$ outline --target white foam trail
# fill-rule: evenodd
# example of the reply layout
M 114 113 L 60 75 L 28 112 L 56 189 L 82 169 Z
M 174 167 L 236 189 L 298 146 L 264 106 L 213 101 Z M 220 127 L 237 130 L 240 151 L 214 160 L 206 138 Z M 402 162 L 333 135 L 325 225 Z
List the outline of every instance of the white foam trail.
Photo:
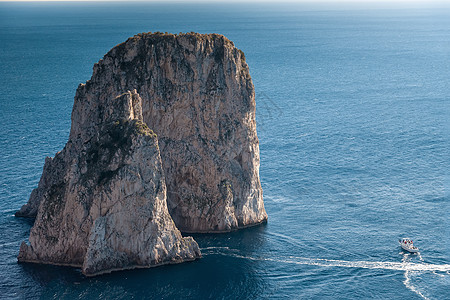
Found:
M 405 279 L 403 282 L 405 286 L 406 287 L 410 290 L 415 293 L 419 296 L 426 300 L 431 300 L 427 297 L 413 285 L 412 286 L 410 274 L 413 274 L 417 272 L 417 271 L 406 270 L 404 274 Z M 403 256 L 402 263 L 407 263 L 408 254 L 406 254 Z M 420 260 L 423 261 L 423 259 L 419 252 L 418 254 Z M 436 271 L 431 271 L 435 274 Z
M 292 256 L 287 259 L 263 258 L 258 258 L 252 257 L 229 253 L 230 254 L 220 253 L 216 253 L 214 254 L 230 256 L 257 261 L 269 261 L 283 263 L 302 265 L 311 265 L 329 267 L 361 268 L 368 269 L 379 269 L 403 271 L 431 271 L 450 272 L 450 264 L 444 264 L 440 265 L 423 263 L 397 262 L 387 262 L 365 261 L 350 261 L 313 258 L 297 257 Z
M 351 261 L 313 258 L 297 257 L 291 256 L 286 259 L 266 258 L 245 256 L 234 253 L 226 253 L 219 251 L 224 249 L 235 252 L 240 252 L 235 249 L 227 249 L 227 247 L 208 247 L 207 250 L 219 250 L 218 252 L 210 253 L 209 254 L 221 255 L 256 261 L 266 261 L 291 264 L 304 265 L 308 265 L 328 267 L 361 268 L 366 269 L 379 269 L 400 271 L 404 271 L 405 280 L 403 282 L 405 287 L 424 299 L 428 300 L 430 299 L 411 283 L 411 276 L 425 271 L 431 272 L 434 274 L 438 274 L 435 272 L 442 272 L 450 275 L 450 264 L 443 264 L 415 263 L 409 262 L 410 255 L 405 253 L 401 262 L 359 261 Z M 418 257 L 420 261 L 424 261 L 419 252 Z
M 415 263 L 407 262 L 408 254 L 405 255 L 401 262 L 388 262 L 366 261 L 355 261 L 335 260 L 329 259 L 311 258 L 290 256 L 286 259 L 266 258 L 262 258 L 239 255 L 240 254 L 218 252 L 209 254 L 229 256 L 257 261 L 268 261 L 304 265 L 313 265 L 329 267 L 365 268 L 366 269 L 381 269 L 403 271 L 428 271 L 433 272 L 437 271 L 450 273 L 450 264 L 443 264 Z M 228 251 L 238 252 L 239 250 L 226 247 L 208 247 L 201 250 L 230 250 Z
M 413 271 L 407 270 L 404 274 L 405 279 L 403 282 L 406 287 L 410 290 L 423 298 L 424 299 L 429 300 L 431 300 L 427 297 L 420 291 L 414 286 L 411 283 L 410 277 L 410 273 L 415 272 L 417 271 Z
M 420 261 L 424 261 L 423 257 L 422 257 L 420 252 L 417 253 L 417 254 Z

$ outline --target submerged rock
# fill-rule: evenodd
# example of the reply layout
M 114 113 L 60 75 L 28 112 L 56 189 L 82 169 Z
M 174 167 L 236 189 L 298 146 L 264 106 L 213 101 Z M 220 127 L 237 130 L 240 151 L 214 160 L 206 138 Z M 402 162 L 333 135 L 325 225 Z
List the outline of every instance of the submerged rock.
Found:
M 40 203 L 35 223 L 31 230 L 28 244 L 22 243 L 18 258 L 19 262 L 36 262 L 81 267 L 84 275 L 94 275 L 120 269 L 139 267 L 149 267 L 162 264 L 180 262 L 199 258 L 201 254 L 197 244 L 191 237 L 183 238 L 169 214 L 166 201 L 166 186 L 156 134 L 142 121 L 141 99 L 137 93 L 129 91 L 117 97 L 106 99 L 102 102 L 103 108 L 85 115 L 80 119 L 73 119 L 72 128 L 82 128 L 83 135 L 71 136 L 65 148 L 52 159 L 47 160 L 39 187 L 40 191 Z M 86 99 L 84 94 L 77 93 L 75 104 L 92 99 Z
M 52 190 L 63 177 L 60 165 L 78 155 L 79 149 L 83 149 L 83 143 L 96 134 L 91 124 L 107 112 L 110 98 L 136 89 L 142 99 L 142 114 L 144 123 L 157 133 L 167 189 L 167 200 L 169 212 L 179 229 L 186 232 L 222 232 L 266 222 L 267 216 L 264 207 L 259 176 L 259 143 L 256 131 L 255 112 L 255 91 L 243 52 L 236 48 L 233 43 L 222 35 L 189 33 L 179 35 L 156 33 L 145 33 L 134 36 L 111 50 L 95 65 L 91 80 L 78 88 L 72 115 L 72 124 L 69 141 L 64 150 L 52 159 L 47 159 L 38 188 L 32 192 L 29 202 L 18 212 L 17 216 L 34 216 L 41 201 L 50 193 L 62 194 L 59 190 Z

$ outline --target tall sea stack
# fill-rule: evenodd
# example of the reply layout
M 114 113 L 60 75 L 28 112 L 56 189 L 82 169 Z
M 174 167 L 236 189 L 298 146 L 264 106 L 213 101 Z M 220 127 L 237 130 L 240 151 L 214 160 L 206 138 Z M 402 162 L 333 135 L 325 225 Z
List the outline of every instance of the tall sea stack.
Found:
M 185 34 L 142 33 L 113 48 L 95 65 L 92 79 L 78 87 L 72 114 L 72 125 L 68 145 L 80 143 L 92 135 L 92 122 L 96 122 L 108 108 L 110 99 L 135 89 L 142 99 L 143 122 L 158 135 L 159 145 L 167 188 L 167 200 L 169 212 L 178 228 L 185 232 L 222 232 L 266 222 L 267 216 L 264 207 L 259 176 L 259 144 L 256 132 L 255 113 L 255 92 L 243 52 L 236 48 L 233 43 L 222 35 L 189 33 Z M 32 192 L 29 202 L 18 212 L 18 216 L 35 216 L 39 204 L 52 187 L 48 183 L 50 174 L 56 174 L 63 171 L 55 169 L 51 160 L 47 160 L 39 186 Z M 80 153 L 71 151 L 63 154 L 71 158 Z
M 77 266 L 87 275 L 94 275 L 118 269 L 142 267 L 193 260 L 202 256 L 197 244 L 191 237 L 182 237 L 179 229 L 186 232 L 224 232 L 265 222 L 267 218 L 263 203 L 259 172 L 259 150 L 255 119 L 255 93 L 244 55 L 233 43 L 221 35 L 144 33 L 134 36 L 111 50 L 94 67 L 92 78 L 77 88 L 72 114 L 72 123 L 69 139 L 63 150 L 46 160 L 39 185 L 31 194 L 29 201 L 16 215 L 36 217 L 28 243 L 22 242 L 18 261 Z

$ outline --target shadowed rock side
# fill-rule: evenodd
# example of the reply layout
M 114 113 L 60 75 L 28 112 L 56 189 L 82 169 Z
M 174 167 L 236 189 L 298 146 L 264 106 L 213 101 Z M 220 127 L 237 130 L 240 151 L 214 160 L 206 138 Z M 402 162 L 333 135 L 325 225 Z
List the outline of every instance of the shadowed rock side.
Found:
M 39 186 L 41 198 L 35 223 L 30 233 L 29 244 L 21 243 L 18 261 L 67 265 L 81 267 L 83 273 L 89 276 L 121 269 L 140 267 L 149 267 L 162 264 L 193 260 L 201 256 L 197 243 L 191 237 L 183 238 L 169 215 L 166 202 L 166 187 L 156 135 L 142 121 L 141 99 L 134 90 L 116 98 L 104 99 L 107 106 L 93 114 L 85 116 L 85 121 L 92 126 L 83 128 L 85 133 L 76 140 L 70 139 L 63 150 L 52 159 L 47 159 L 42 178 Z M 73 126 L 78 125 L 75 119 Z
M 259 176 L 259 142 L 256 134 L 254 89 L 244 55 L 233 43 L 223 36 L 215 34 L 204 35 L 193 33 L 176 35 L 143 33 L 135 36 L 110 50 L 95 66 L 92 78 L 84 85 L 79 85 L 73 109 L 70 141 L 74 143 L 90 135 L 90 115 L 99 113 L 106 107 L 105 103 L 110 96 L 136 89 L 142 99 L 143 121 L 158 134 L 159 142 L 168 191 L 167 198 L 169 212 L 179 229 L 186 232 L 221 232 L 258 224 L 267 220 Z M 28 204 L 21 209 L 20 215 L 32 215 L 39 200 L 46 191 L 45 185 L 48 178 L 44 173 L 37 189 L 33 191 Z M 48 172 L 53 162 L 47 161 L 43 172 Z

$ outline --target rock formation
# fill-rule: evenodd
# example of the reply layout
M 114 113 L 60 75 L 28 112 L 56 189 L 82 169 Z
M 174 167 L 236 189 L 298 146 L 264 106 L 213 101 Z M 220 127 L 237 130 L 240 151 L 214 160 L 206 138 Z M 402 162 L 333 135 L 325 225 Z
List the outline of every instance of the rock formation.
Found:
M 188 33 L 179 35 L 156 33 L 145 33 L 134 36 L 111 50 L 95 65 L 91 80 L 78 88 L 72 115 L 72 125 L 69 141 L 65 149 L 52 160 L 47 159 L 39 187 L 32 192 L 29 202 L 16 215 L 29 216 L 35 215 L 40 202 L 50 193 L 62 194 L 59 190 L 51 191 L 53 176 L 57 176 L 60 161 L 72 160 L 61 156 L 75 157 L 79 146 L 94 134 L 91 122 L 109 110 L 107 104 L 109 98 L 135 89 L 142 99 L 142 109 L 143 121 L 157 133 L 167 189 L 167 200 L 169 212 L 179 229 L 186 232 L 221 232 L 258 224 L 267 220 L 262 197 L 262 190 L 259 177 L 259 143 L 256 132 L 255 113 L 255 92 L 243 52 L 236 48 L 233 43 L 221 35 Z
M 82 84 L 75 98 L 75 107 L 85 106 L 87 100 L 103 104 L 102 109 L 88 112 L 79 118 L 73 118 L 71 137 L 63 150 L 55 155 L 54 159 L 46 159 L 44 173 L 38 188 L 40 203 L 35 223 L 30 232 L 29 245 L 23 242 L 17 259 L 22 262 L 36 262 L 81 267 L 84 274 L 94 275 L 120 269 L 151 266 L 193 260 L 201 256 L 197 243 L 191 237 L 183 238 L 169 214 L 166 202 L 166 187 L 157 138 L 142 120 L 142 112 L 141 99 L 134 89 L 116 97 L 106 98 L 101 102 L 84 94 Z

